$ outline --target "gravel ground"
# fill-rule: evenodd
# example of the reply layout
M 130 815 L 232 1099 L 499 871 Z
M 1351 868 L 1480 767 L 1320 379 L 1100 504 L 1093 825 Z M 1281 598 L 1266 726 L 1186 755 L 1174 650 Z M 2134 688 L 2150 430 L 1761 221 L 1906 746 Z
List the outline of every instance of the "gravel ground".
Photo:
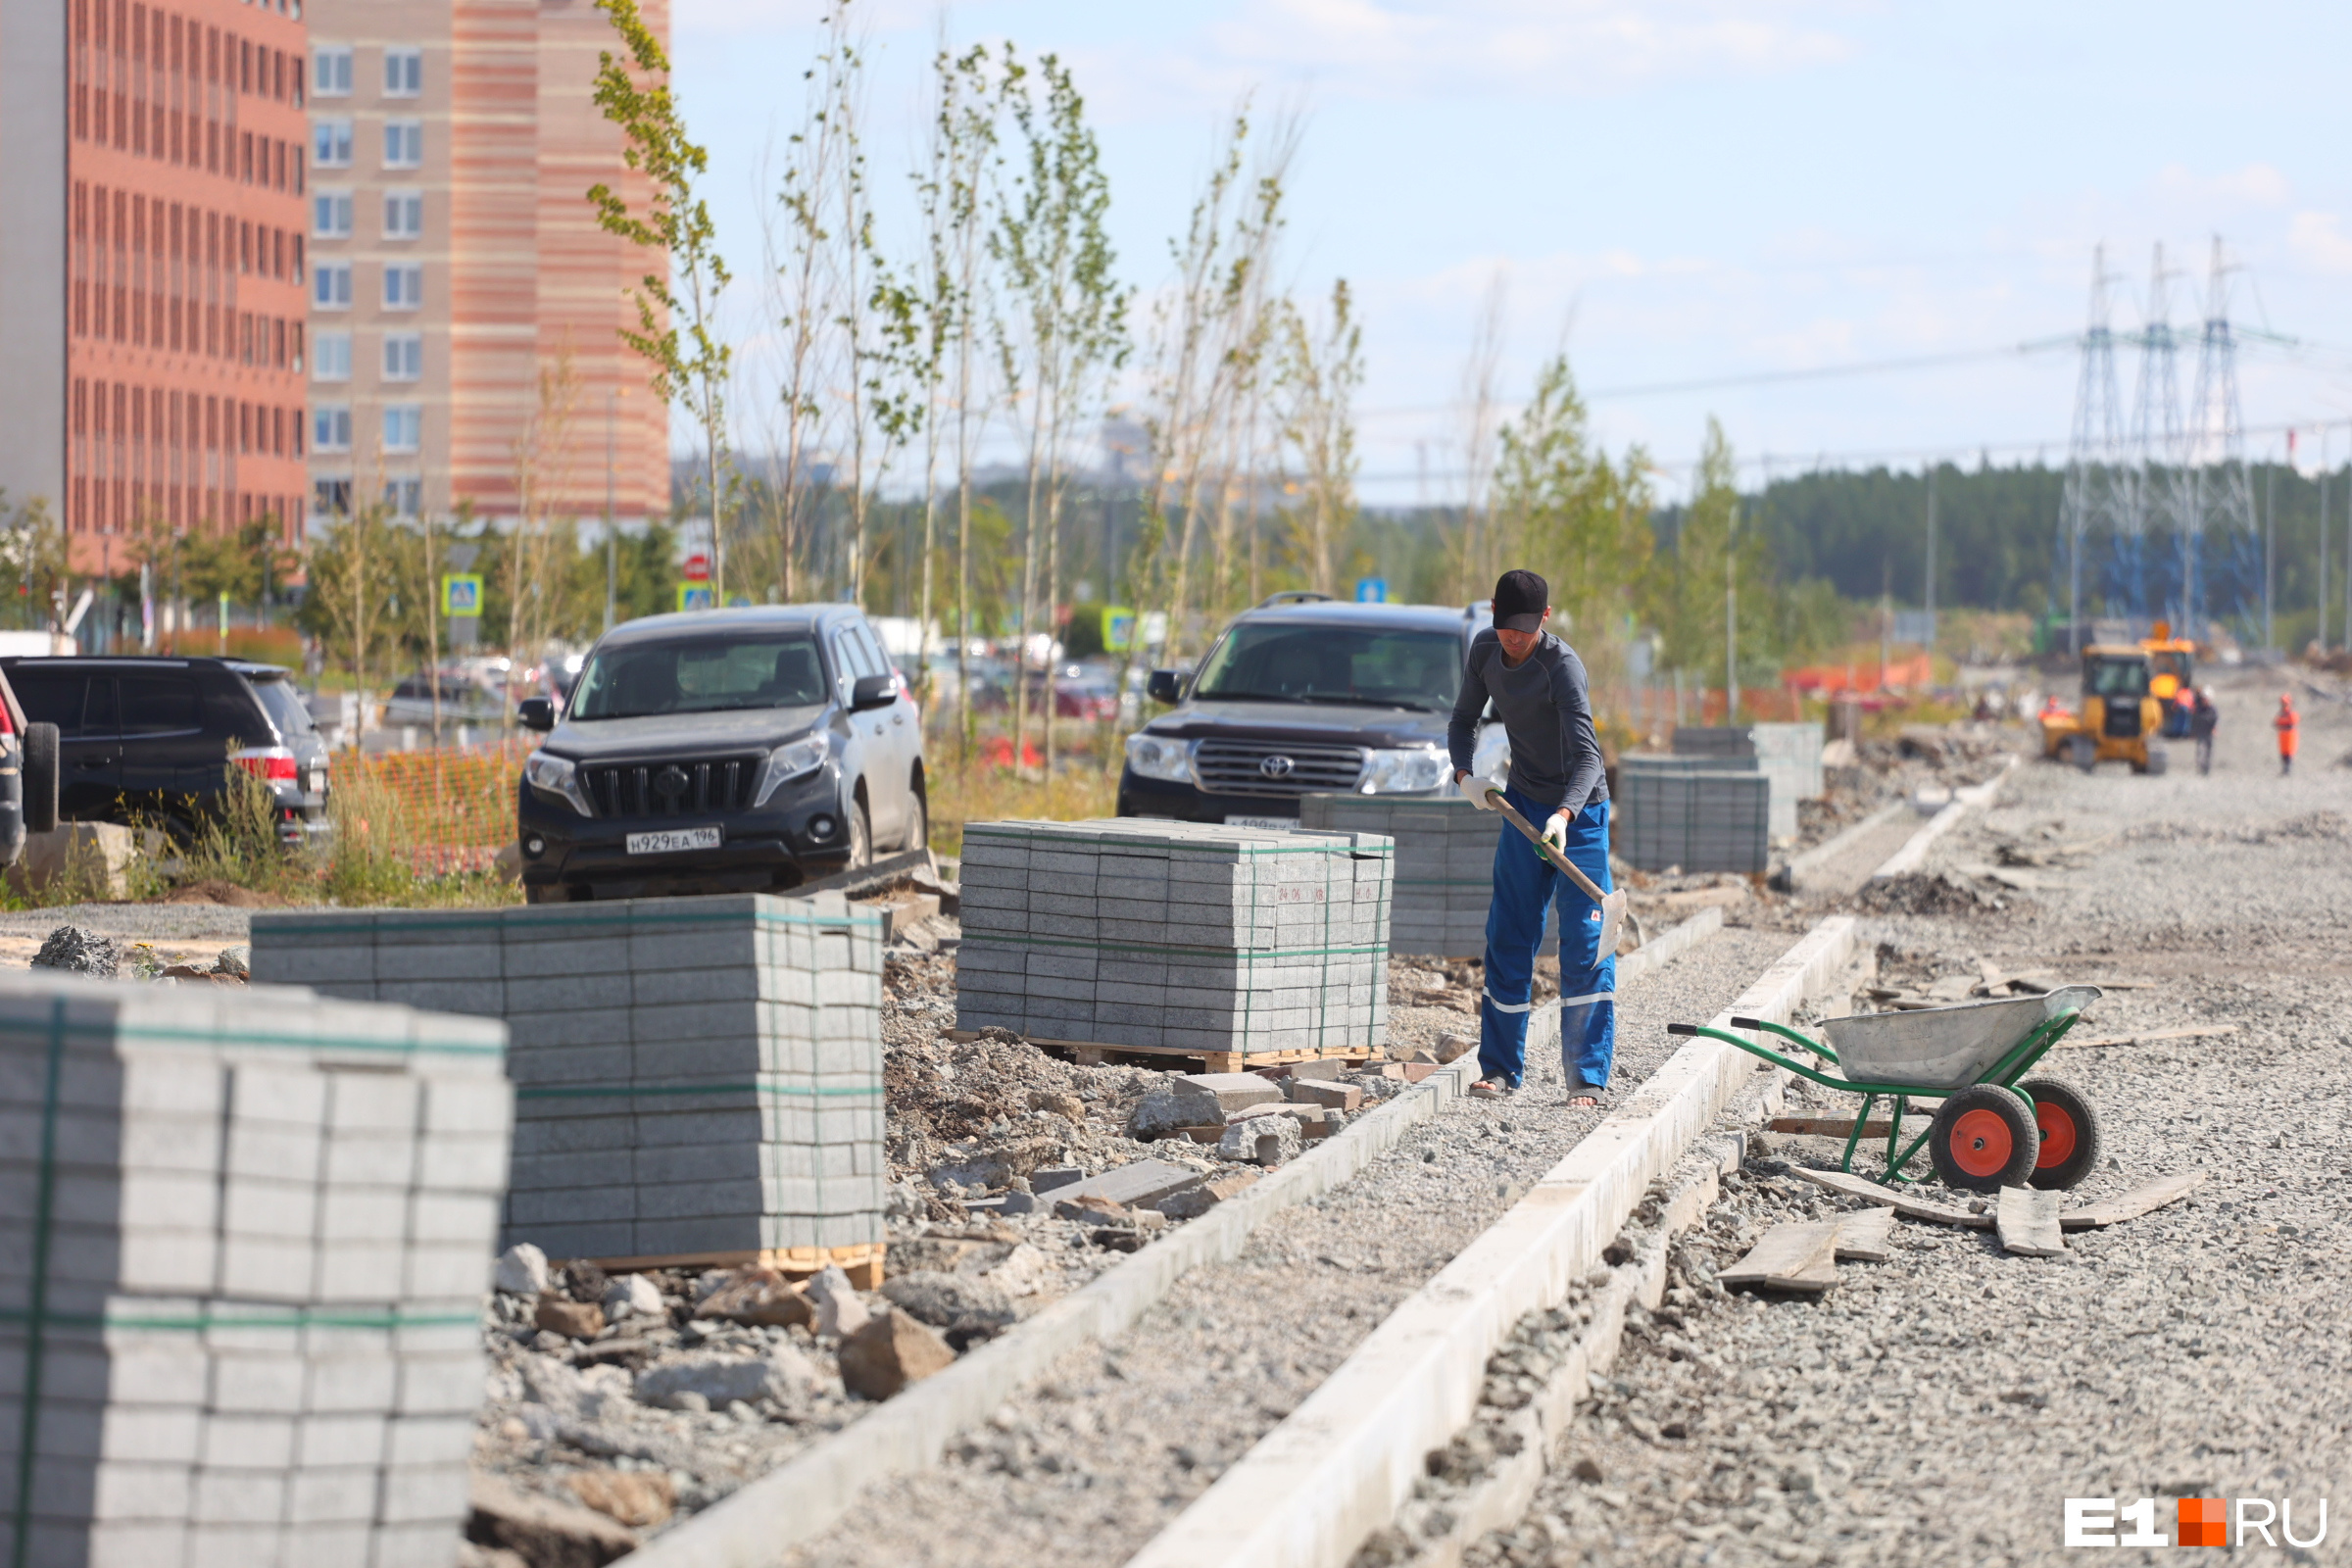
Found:
M 797 1564 L 1077 1565 L 1122 1562 L 1293 1408 L 1396 1305 L 1494 1219 L 1596 1123 L 1600 1112 L 1565 1110 L 1557 1054 L 1531 1064 L 1528 1090 L 1508 1102 L 1460 1101 L 1341 1190 L 1269 1220 L 1238 1260 L 1195 1270 L 1117 1342 L 1073 1350 L 1048 1378 L 955 1442 L 939 1469 L 881 1487 L 840 1530 L 795 1554 Z M 1788 946 L 1781 933 L 1729 930 L 1628 990 L 1622 1001 L 1614 1096 L 1642 1082 L 1670 1053 L 1663 1023 L 1717 1013 Z
M 2196 777 L 2183 745 L 2165 778 L 2026 763 L 1987 819 L 1959 831 L 1933 863 L 1964 865 L 2055 822 L 2064 841 L 2120 835 L 2076 869 L 2042 872 L 2030 892 L 1957 917 L 1872 920 L 1886 968 L 1914 978 L 1973 971 L 1976 961 L 2159 982 L 2107 995 L 2079 1029 L 2093 1037 L 2194 1024 L 2236 1023 L 2234 1036 L 2054 1053 L 2046 1068 L 2085 1089 L 2102 1114 L 2107 1158 L 2068 1206 L 2176 1172 L 2206 1171 L 2206 1184 L 2175 1205 L 2105 1232 L 2074 1233 L 2064 1258 L 2007 1257 L 1990 1235 L 1903 1220 L 1889 1263 L 1842 1263 L 1838 1288 L 1815 1301 L 1726 1295 L 1712 1280 L 1771 1220 L 1826 1214 L 1848 1203 L 1786 1175 L 1786 1161 L 1834 1166 L 1838 1145 L 1796 1138 L 1751 1159 L 1707 1223 L 1679 1246 L 1665 1309 L 1638 1321 L 1524 1523 L 1474 1547 L 1475 1564 L 2020 1563 L 2061 1560 L 2064 1497 L 2157 1498 L 2157 1526 L 2172 1540 L 2177 1496 L 2293 1498 L 2295 1531 L 2309 1538 L 2322 1496 L 2346 1504 L 2352 1426 L 2352 1233 L 2341 1200 L 2352 1159 L 2352 836 L 2343 770 L 2352 712 L 2308 700 L 2298 772 L 2280 780 L 2267 725 L 2278 675 L 2218 679 L 2225 725 L 2212 777 Z M 2345 1525 L 2317 1553 L 2278 1548 L 2287 1560 L 2337 1561 Z

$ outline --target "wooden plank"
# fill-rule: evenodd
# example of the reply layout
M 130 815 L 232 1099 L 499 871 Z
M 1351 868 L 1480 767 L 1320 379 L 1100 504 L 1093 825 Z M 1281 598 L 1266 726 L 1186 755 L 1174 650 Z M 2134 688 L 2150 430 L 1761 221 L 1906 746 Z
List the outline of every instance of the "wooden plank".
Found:
M 1806 1136 L 1824 1136 L 1842 1140 L 1850 1136 L 1853 1126 L 1852 1118 L 1801 1116 L 1783 1116 L 1770 1119 L 1764 1129 L 1769 1132 Z M 1864 1140 L 1875 1138 L 1884 1139 L 1889 1134 L 1891 1124 L 1885 1120 L 1874 1120 L 1863 1124 Z
M 1881 1205 L 1841 1214 L 1837 1221 L 1836 1255 L 1839 1261 L 1885 1262 L 1891 1256 L 1891 1233 L 1895 1216 L 1894 1209 Z
M 2151 1044 L 2181 1040 L 2213 1038 L 2235 1034 L 2240 1027 L 2235 1022 L 2216 1025 L 2196 1026 L 2144 1032 L 2140 1034 L 2078 1039 L 2071 1034 L 2057 1042 L 2060 1048 L 2094 1048 Z
M 2199 1172 L 2161 1178 L 2115 1198 L 2101 1200 L 2060 1215 L 2062 1227 L 2069 1230 L 2103 1228 L 2142 1216 L 2179 1199 L 2201 1184 L 2209 1173 Z
M 1813 1183 L 1891 1207 L 1898 1215 L 1974 1229 L 1990 1229 L 1994 1223 L 1990 1214 L 1980 1214 L 1917 1199 L 1864 1178 L 1841 1172 L 1791 1166 L 1790 1173 Z
M 638 1272 L 662 1268 L 684 1267 L 710 1268 L 760 1267 L 796 1275 L 813 1275 L 829 1265 L 841 1266 L 859 1290 L 878 1290 L 882 1282 L 886 1244 L 872 1243 L 829 1248 L 813 1247 L 696 1252 L 588 1259 L 609 1273 Z
M 1094 1055 L 1096 1065 L 1103 1054 L 1124 1054 L 1166 1057 L 1232 1064 L 1209 1066 L 1208 1071 L 1228 1071 L 1305 1060 L 1341 1059 L 1361 1062 L 1371 1059 L 1369 1050 L 1360 1046 L 1347 1046 L 1316 1050 L 1236 1053 L 1201 1052 L 1183 1048 L 1153 1047 L 1026 1036 L 1028 1043 L 1043 1049 Z M 951 1029 L 942 1032 L 946 1039 L 964 1044 L 980 1037 L 978 1031 Z
M 2004 1186 L 1999 1192 L 1995 1213 L 1996 1232 L 2006 1252 L 2031 1257 L 2058 1256 L 2066 1252 L 2059 1216 L 2060 1192 L 2055 1191 Z
M 1827 1222 L 1775 1224 L 1740 1261 L 1719 1273 L 1718 1280 L 1727 1289 L 1759 1288 L 1818 1295 L 1835 1286 L 1838 1223 Z

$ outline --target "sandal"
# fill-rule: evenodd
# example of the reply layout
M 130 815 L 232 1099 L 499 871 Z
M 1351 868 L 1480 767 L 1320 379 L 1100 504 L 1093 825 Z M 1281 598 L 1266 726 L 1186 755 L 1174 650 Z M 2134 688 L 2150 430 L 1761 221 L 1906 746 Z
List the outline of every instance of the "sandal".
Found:
M 1504 1079 L 1496 1078 L 1487 1078 L 1474 1083 L 1467 1091 L 1468 1096 L 1484 1100 L 1499 1100 L 1509 1093 L 1509 1087 Z
M 1586 1093 L 1571 1096 L 1564 1100 L 1563 1105 L 1568 1108 L 1598 1108 L 1599 1101 L 1596 1095 Z

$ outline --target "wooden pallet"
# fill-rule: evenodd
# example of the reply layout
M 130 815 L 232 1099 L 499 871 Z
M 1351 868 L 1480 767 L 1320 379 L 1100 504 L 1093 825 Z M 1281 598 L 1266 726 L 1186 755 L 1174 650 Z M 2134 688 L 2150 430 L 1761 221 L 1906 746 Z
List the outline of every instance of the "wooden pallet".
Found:
M 882 1286 L 886 1243 L 873 1243 L 832 1248 L 807 1247 L 587 1259 L 610 1274 L 667 1268 L 769 1268 L 788 1275 L 812 1275 L 833 1264 L 842 1268 L 857 1289 L 872 1291 Z
M 1108 1057 L 1131 1056 L 1186 1059 L 1203 1063 L 1204 1073 L 1227 1073 L 1304 1060 L 1341 1059 L 1361 1063 L 1371 1059 L 1370 1048 L 1349 1046 L 1325 1050 L 1239 1053 L 1201 1052 L 1182 1048 L 1149 1047 L 1024 1036 L 1030 1044 L 1052 1052 L 1068 1054 L 1078 1065 L 1101 1065 Z M 979 1038 L 979 1031 L 953 1029 L 944 1032 L 949 1039 L 961 1044 Z

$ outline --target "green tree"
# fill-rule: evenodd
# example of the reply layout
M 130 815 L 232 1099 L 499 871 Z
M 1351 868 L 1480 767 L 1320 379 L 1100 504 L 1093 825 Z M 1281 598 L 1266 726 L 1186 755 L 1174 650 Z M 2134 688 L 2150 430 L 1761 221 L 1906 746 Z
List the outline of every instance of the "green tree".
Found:
M 10 508 L 5 490 L 0 490 L 0 575 L 20 610 L 20 623 L 31 629 L 50 625 L 70 578 L 68 547 L 65 534 L 43 497 L 34 496 Z
M 1588 415 L 1565 355 L 1559 355 L 1540 371 L 1534 398 L 1518 418 L 1502 427 L 1491 504 L 1497 553 L 1509 563 L 1529 563 L 1551 582 L 1553 603 L 1586 662 L 1613 669 L 1637 590 L 1650 567 L 1652 537 L 1646 457 L 1636 447 L 1614 466 L 1592 438 Z
M 1364 376 L 1360 325 L 1346 279 L 1334 282 L 1328 318 L 1316 328 L 1287 300 L 1278 309 L 1278 351 L 1275 375 L 1282 439 L 1300 464 L 1299 503 L 1290 510 L 1291 560 L 1310 589 L 1329 594 L 1337 593 L 1336 556 L 1356 516 L 1356 460 L 1352 400 Z
M 1694 484 L 1694 494 L 1674 531 L 1672 547 L 1651 578 L 1651 618 L 1659 630 L 1667 666 L 1691 675 L 1701 687 L 1724 682 L 1729 660 L 1744 668 L 1769 662 L 1771 652 L 1769 601 L 1773 565 L 1764 532 L 1751 520 L 1742 528 L 1733 451 L 1718 420 L 1710 418 Z M 1736 652 L 1727 646 L 1736 634 Z
M 708 151 L 690 138 L 671 86 L 669 61 L 635 0 L 597 0 L 624 46 L 627 58 L 602 51 L 593 101 L 626 138 L 622 161 L 650 186 L 642 207 L 633 211 L 628 198 L 601 180 L 586 193 L 605 230 L 668 259 L 668 270 L 645 272 L 631 292 L 640 322 L 637 330 L 621 329 L 622 340 L 651 364 L 653 389 L 666 402 L 684 402 L 703 436 L 712 534 L 712 575 L 715 594 L 724 603 L 726 514 L 734 491 L 726 458 L 725 394 L 733 352 L 717 334 L 718 298 L 731 279 L 697 181 L 707 171 Z M 683 273 L 683 291 L 672 279 Z

